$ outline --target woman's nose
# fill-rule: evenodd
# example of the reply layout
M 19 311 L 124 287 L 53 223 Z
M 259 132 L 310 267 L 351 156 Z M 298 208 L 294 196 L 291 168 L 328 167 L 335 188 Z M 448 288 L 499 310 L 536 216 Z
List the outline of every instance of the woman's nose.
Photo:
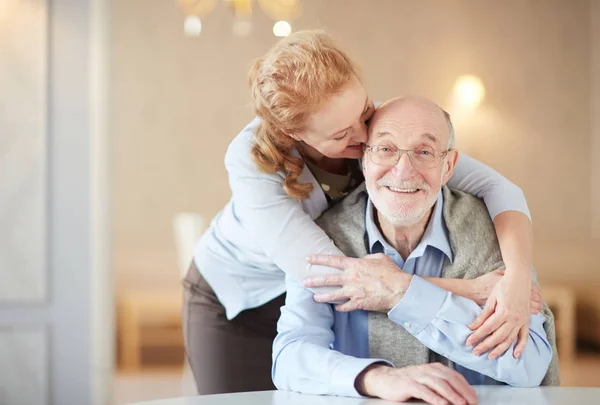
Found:
M 359 128 L 355 131 L 355 135 L 353 140 L 358 143 L 365 143 L 367 142 L 368 134 L 367 127 L 363 122 L 363 124 L 359 126 Z

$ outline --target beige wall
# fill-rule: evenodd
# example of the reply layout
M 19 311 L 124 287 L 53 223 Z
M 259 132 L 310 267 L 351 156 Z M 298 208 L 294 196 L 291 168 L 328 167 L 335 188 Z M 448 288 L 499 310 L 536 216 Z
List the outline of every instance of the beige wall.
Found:
M 592 146 L 591 150 L 592 170 L 592 234 L 597 243 L 600 244 L 600 0 L 593 0 L 591 8 L 591 56 L 592 60 L 591 69 L 591 103 L 590 107 L 591 115 L 591 131 Z
M 470 122 L 459 124 L 458 145 L 524 187 L 533 214 L 536 239 L 536 262 L 543 278 L 567 278 L 562 266 L 570 265 L 569 274 L 576 273 L 584 277 L 599 277 L 587 272 L 592 260 L 589 234 L 592 209 L 590 143 L 590 3 L 586 1 L 469 1 L 327 0 L 304 0 L 304 14 L 294 25 L 298 28 L 325 28 L 332 32 L 362 67 L 369 92 L 377 101 L 401 94 L 427 95 L 445 106 L 455 79 L 463 73 L 479 74 L 487 88 L 487 102 Z M 222 159 L 229 142 L 251 117 L 245 76 L 251 59 L 263 53 L 275 42 L 268 20 L 260 10 L 255 16 L 255 32 L 246 39 L 230 35 L 231 15 L 223 4 L 205 20 L 200 38 L 185 38 L 182 34 L 182 15 L 175 1 L 153 2 L 131 0 L 113 2 L 112 130 L 113 136 L 114 258 L 120 285 L 175 286 L 177 267 L 171 227 L 172 216 L 179 211 L 196 211 L 210 219 L 230 197 Z

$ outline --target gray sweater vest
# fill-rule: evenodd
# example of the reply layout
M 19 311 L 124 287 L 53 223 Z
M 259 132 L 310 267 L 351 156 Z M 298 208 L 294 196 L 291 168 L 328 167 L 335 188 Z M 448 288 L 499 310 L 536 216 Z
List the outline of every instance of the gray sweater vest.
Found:
M 441 188 L 444 195 L 444 219 L 448 229 L 453 258 L 452 265 L 447 258 L 443 266 L 442 277 L 447 278 L 472 279 L 504 266 L 501 255 L 493 223 L 483 202 L 471 195 L 445 187 Z M 370 357 L 387 359 L 397 367 L 416 365 L 437 361 L 453 367 L 449 360 L 436 353 L 432 352 L 401 326 L 394 323 L 384 313 L 369 312 L 368 324 Z M 362 257 L 368 253 L 366 239 L 365 220 L 367 195 L 364 183 L 343 200 L 318 218 L 317 223 L 331 238 L 339 249 L 348 257 Z M 546 320 L 544 328 L 553 350 L 553 358 L 541 385 L 560 385 L 555 337 L 554 316 L 545 303 L 542 312 Z M 535 283 L 535 271 L 532 270 Z

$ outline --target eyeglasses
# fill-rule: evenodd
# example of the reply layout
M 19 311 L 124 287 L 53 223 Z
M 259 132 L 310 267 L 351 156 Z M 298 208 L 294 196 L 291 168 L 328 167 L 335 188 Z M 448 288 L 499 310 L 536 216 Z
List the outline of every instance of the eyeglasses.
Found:
M 368 152 L 371 162 L 378 165 L 392 167 L 396 165 L 401 158 L 403 152 L 407 154 L 412 165 L 416 169 L 429 169 L 438 167 L 443 159 L 448 153 L 450 149 L 442 152 L 438 152 L 432 148 L 427 147 L 410 150 L 399 149 L 393 146 L 387 145 L 365 145 L 365 152 Z

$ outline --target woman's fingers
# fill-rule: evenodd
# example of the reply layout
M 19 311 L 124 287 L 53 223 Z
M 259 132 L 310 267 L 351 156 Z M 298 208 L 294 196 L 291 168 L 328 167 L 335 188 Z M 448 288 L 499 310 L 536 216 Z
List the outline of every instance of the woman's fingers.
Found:
M 520 358 L 522 354 L 526 347 L 529 336 L 529 325 L 525 325 L 519 330 L 518 337 L 518 342 L 513 352 L 513 356 L 516 358 Z
M 470 329 L 473 330 L 479 329 L 488 319 L 494 312 L 495 306 L 495 301 L 491 300 L 488 300 L 482 311 L 478 317 L 469 326 Z M 467 340 L 467 346 L 471 346 L 473 343 L 469 344 L 469 340 Z

